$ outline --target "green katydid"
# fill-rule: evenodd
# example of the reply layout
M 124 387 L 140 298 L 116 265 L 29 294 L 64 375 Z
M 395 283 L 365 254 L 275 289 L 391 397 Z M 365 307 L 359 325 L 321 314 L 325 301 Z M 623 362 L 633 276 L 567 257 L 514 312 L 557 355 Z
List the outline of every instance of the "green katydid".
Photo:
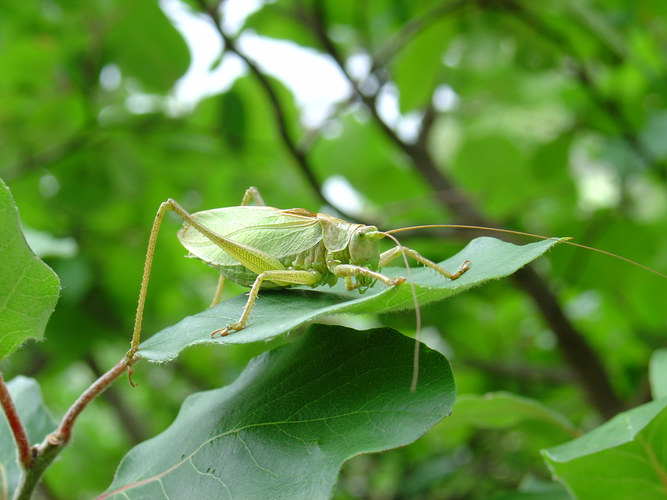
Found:
M 212 305 L 218 302 L 225 278 L 252 288 L 239 320 L 213 332 L 210 336 L 221 335 L 240 330 L 246 325 L 252 307 L 261 288 L 282 288 L 300 285 L 315 287 L 334 284 L 342 277 L 348 290 L 358 289 L 361 293 L 379 281 L 389 286 L 401 285 L 406 278 L 390 278 L 380 272 L 383 267 L 399 256 L 408 256 L 438 272 L 448 279 L 456 279 L 468 269 L 470 262 L 464 261 L 457 270 L 451 273 L 411 249 L 399 245 L 381 254 L 378 241 L 385 237 L 396 239 L 372 226 L 349 223 L 326 214 L 316 214 L 304 209 L 282 210 L 266 206 L 256 188 L 247 189 L 240 206 L 215 209 L 190 214 L 171 198 L 160 205 L 151 231 L 138 305 L 131 347 L 126 356 L 128 367 L 132 365 L 138 346 L 147 286 L 158 232 L 164 213 L 168 210 L 174 211 L 184 219 L 184 224 L 178 234 L 179 240 L 191 254 L 220 271 L 220 279 Z M 248 206 L 252 199 L 257 206 Z
M 362 293 L 379 280 L 388 286 L 396 286 L 406 281 L 403 277 L 391 278 L 380 273 L 383 267 L 399 256 L 403 257 L 409 279 L 408 256 L 440 273 L 444 278 L 455 280 L 467 270 L 472 263 L 464 260 L 456 271 L 450 273 L 414 250 L 402 246 L 391 234 L 411 229 L 434 228 L 454 228 L 479 229 L 524 235 L 544 239 L 556 239 L 533 234 L 495 228 L 455 225 L 433 225 L 404 228 L 383 232 L 372 226 L 350 223 L 325 214 L 318 214 L 299 208 L 284 210 L 266 206 L 257 189 L 252 187 L 246 190 L 240 206 L 214 209 L 190 214 L 171 198 L 160 205 L 150 235 L 130 350 L 125 354 L 130 373 L 139 344 L 140 332 L 148 282 L 158 232 L 164 214 L 168 209 L 175 212 L 185 220 L 178 234 L 179 240 L 192 255 L 220 271 L 220 279 L 211 307 L 218 302 L 224 281 L 228 279 L 251 288 L 245 307 L 237 321 L 212 332 L 211 336 L 226 334 L 243 329 L 261 288 L 281 288 L 300 285 L 315 287 L 335 284 L 341 277 L 349 290 L 357 289 Z M 628 259 L 597 249 L 558 239 L 569 244 L 607 254 L 639 266 L 663 277 L 667 276 Z M 381 254 L 378 241 L 385 237 L 392 239 L 398 245 Z M 413 388 L 416 382 L 417 360 L 415 356 Z M 417 312 L 417 331 L 419 331 L 419 312 L 415 297 L 415 308 Z M 257 206 L 248 206 L 251 199 Z

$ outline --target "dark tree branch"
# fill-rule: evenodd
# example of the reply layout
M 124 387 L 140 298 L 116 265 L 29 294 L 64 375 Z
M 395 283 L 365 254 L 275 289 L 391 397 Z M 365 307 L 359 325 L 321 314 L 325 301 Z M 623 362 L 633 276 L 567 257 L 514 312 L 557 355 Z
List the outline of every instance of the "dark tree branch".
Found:
M 573 326 L 566 317 L 547 285 L 532 268 L 526 267 L 515 274 L 513 278 L 518 286 L 530 295 L 547 324 L 551 327 L 558 340 L 558 345 L 562 355 L 576 374 L 580 384 L 591 402 L 602 416 L 608 418 L 622 410 L 622 405 L 614 391 L 605 369 L 597 355 L 584 338 Z M 373 97 L 366 96 L 360 92 L 357 84 L 345 70 L 343 61 L 335 46 L 327 34 L 326 14 L 322 0 L 315 3 L 314 16 L 315 21 L 311 26 L 326 52 L 335 60 L 375 119 L 376 123 L 385 133 L 393 144 L 409 156 L 415 168 L 433 189 L 439 202 L 453 213 L 462 223 L 484 226 L 494 226 L 495 224 L 482 215 L 462 191 L 438 168 L 426 145 L 428 139 L 424 136 L 415 144 L 406 143 L 380 117 Z
M 420 125 L 420 127 L 416 142 L 416 147 L 426 149 L 428 146 L 428 141 L 437 116 L 437 112 L 431 100 L 426 107 Z
M 222 23 L 217 6 L 213 8 L 209 7 L 204 0 L 197 0 L 200 9 L 210 17 L 223 40 L 225 48 L 242 59 L 264 91 L 270 103 L 281 139 L 296 162 L 311 187 L 323 204 L 329 203 L 323 195 L 320 183 L 315 176 L 312 168 L 304 151 L 298 147 L 297 142 L 292 136 L 288 125 L 286 115 L 277 95 L 267 77 L 249 57 L 238 49 L 234 39 L 228 35 L 222 27 Z

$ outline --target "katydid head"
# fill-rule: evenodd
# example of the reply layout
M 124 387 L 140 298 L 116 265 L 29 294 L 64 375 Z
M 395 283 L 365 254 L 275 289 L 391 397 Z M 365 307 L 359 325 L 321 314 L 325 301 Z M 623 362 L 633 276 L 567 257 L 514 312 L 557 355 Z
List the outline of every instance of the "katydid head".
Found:
M 351 264 L 367 268 L 374 271 L 378 271 L 380 258 L 380 247 L 379 240 L 385 236 L 384 233 L 380 232 L 375 226 L 360 226 L 353 233 L 349 243 L 349 252 Z

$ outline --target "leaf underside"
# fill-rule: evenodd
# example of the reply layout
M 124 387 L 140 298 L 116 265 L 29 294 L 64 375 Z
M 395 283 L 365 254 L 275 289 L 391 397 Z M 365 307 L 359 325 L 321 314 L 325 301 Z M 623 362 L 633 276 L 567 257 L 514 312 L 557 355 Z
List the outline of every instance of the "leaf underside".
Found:
M 24 426 L 30 443 L 40 443 L 47 434 L 55 429 L 57 425 L 46 409 L 38 383 L 34 379 L 18 376 L 11 380 L 7 385 L 19 415 Z M 0 418 L 0 466 L 2 470 L 2 491 L 8 493 L 4 498 L 12 498 L 20 480 L 21 472 L 17 459 L 17 452 L 14 438 L 5 418 Z
M 380 283 L 362 295 L 355 291 L 347 291 L 341 281 L 332 288 L 305 289 L 300 288 L 261 292 L 254 306 L 248 323 L 244 329 L 224 337 L 210 338 L 211 332 L 224 327 L 238 319 L 247 299 L 246 295 L 236 296 L 210 309 L 188 317 L 176 324 L 160 331 L 141 344 L 138 356 L 153 362 L 164 362 L 174 359 L 184 348 L 197 344 L 240 344 L 266 340 L 294 329 L 326 315 L 358 313 L 383 313 L 412 308 L 414 303 L 408 283 L 389 288 Z M 547 240 L 520 246 L 510 244 L 494 238 L 482 237 L 472 241 L 458 254 L 440 263 L 446 270 L 453 271 L 465 260 L 471 261 L 471 268 L 455 281 L 448 280 L 429 268 L 412 268 L 411 273 L 419 303 L 423 305 L 450 297 L 490 280 L 506 277 L 544 253 L 558 241 Z M 383 273 L 390 276 L 405 275 L 405 268 L 384 268 Z
M 429 428 L 451 412 L 455 394 L 454 383 L 449 363 L 440 353 L 421 346 L 421 371 L 417 391 L 410 392 L 414 341 L 389 328 L 359 331 L 338 326 L 312 325 L 301 339 L 254 358 L 235 382 L 228 387 L 195 394 L 187 398 L 173 424 L 160 435 L 135 447 L 123 460 L 109 489 L 100 498 L 126 499 L 151 498 L 280 498 L 301 499 L 328 498 L 342 462 L 358 454 L 379 451 L 407 444 L 417 439 Z

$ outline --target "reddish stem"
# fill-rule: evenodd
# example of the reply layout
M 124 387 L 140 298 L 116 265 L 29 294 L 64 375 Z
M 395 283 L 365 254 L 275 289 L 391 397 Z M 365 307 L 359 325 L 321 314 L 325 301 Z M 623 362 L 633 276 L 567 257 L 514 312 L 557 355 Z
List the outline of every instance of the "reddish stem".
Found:
M 83 409 L 98 395 L 119 376 L 128 368 L 125 358 L 123 358 L 115 365 L 98 379 L 83 393 L 79 397 L 69 409 L 63 418 L 58 429 L 49 436 L 51 444 L 55 445 L 59 442 L 65 442 L 69 441 L 73 424 L 76 419 Z
M 12 399 L 7 386 L 0 371 L 0 401 L 13 435 L 18 452 L 19 459 L 24 469 L 29 469 L 32 463 L 32 455 L 27 434 Z

